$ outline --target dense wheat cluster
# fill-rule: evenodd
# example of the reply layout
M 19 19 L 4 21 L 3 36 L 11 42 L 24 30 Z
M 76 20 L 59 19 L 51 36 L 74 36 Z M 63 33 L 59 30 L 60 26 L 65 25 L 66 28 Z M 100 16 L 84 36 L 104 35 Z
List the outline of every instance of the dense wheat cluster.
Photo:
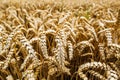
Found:
M 0 80 L 120 80 L 120 13 L 119 6 L 107 6 L 99 4 L 89 4 L 69 6 L 65 5 L 62 1 L 57 3 L 41 3 L 31 4 L 27 3 L 21 6 L 17 4 L 12 5 L 7 3 L 0 6 Z

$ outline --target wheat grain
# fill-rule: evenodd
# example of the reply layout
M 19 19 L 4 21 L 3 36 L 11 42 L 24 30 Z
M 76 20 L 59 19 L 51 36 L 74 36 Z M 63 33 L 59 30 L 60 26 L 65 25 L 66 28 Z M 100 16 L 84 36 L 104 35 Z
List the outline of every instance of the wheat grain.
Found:
M 40 44 L 41 50 L 43 54 L 44 57 L 47 58 L 48 58 L 48 54 L 46 41 L 46 34 L 45 33 L 41 33 L 40 37 L 41 35 L 40 40 Z
M 104 50 L 105 52 L 104 48 L 104 44 L 100 43 L 99 43 L 98 47 L 99 45 L 99 50 L 101 57 L 102 60 L 105 60 L 105 55 Z
M 84 74 L 82 73 L 84 72 L 80 72 L 78 73 L 81 79 L 82 78 L 84 80 L 88 80 L 87 76 Z
M 106 80 L 106 78 L 102 75 L 95 71 L 91 70 L 90 70 L 87 72 L 94 76 L 101 79 L 102 80 Z
M 22 25 L 17 26 L 16 29 L 12 33 L 11 32 L 6 41 L 6 46 L 4 47 L 4 49 L 2 49 L 6 51 L 6 54 L 8 51 L 11 44 L 11 42 L 14 36 L 15 37 L 15 35 L 19 33 L 19 30 L 18 29 L 23 26 Z M 17 30 L 18 30 L 18 31 Z
M 80 72 L 87 69 L 92 68 L 100 68 L 106 70 L 110 70 L 110 67 L 104 63 L 98 62 L 90 62 L 92 63 L 87 63 L 80 66 L 79 67 L 78 72 Z
M 7 56 L 3 69 L 6 69 L 8 67 L 8 63 L 9 64 L 12 57 L 14 53 L 14 49 L 13 50 L 12 48 Z
M 107 79 L 110 80 L 118 80 L 118 76 L 116 72 L 112 70 L 108 71 L 108 73 L 109 75 Z
M 68 41 L 67 43 L 68 45 L 68 49 L 69 59 L 72 60 L 73 56 L 73 46 L 71 42 L 72 41 Z
M 56 60 L 60 65 L 61 67 L 64 66 L 65 57 L 65 53 L 63 45 L 62 40 L 61 40 L 59 35 L 56 35 L 55 40 L 56 44 L 56 48 L 57 52 L 55 55 L 56 55 Z
M 116 64 L 112 63 L 109 63 L 112 69 L 116 71 L 116 74 L 118 74 L 120 78 L 120 73 L 119 75 L 120 71 L 117 67 Z

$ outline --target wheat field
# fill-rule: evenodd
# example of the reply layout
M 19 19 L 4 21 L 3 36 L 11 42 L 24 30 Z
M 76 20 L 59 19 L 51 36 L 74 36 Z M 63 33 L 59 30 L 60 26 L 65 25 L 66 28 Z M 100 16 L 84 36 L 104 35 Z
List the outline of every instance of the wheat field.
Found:
M 0 58 L 0 80 L 120 80 L 120 8 L 120 0 L 75 0 L 73 1 L 65 0 L 11 0 L 0 0 Z

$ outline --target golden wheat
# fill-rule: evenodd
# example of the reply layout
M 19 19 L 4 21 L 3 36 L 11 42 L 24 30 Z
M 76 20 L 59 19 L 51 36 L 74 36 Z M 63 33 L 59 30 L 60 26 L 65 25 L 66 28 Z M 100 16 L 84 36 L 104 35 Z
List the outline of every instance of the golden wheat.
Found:
M 113 2 L 114 4 L 108 2 L 104 3 L 104 1 L 100 1 L 100 3 L 95 3 L 75 4 L 74 3 L 66 4 L 65 0 L 57 1 L 51 0 L 51 2 L 41 1 L 36 0 L 33 2 L 31 1 L 25 1 L 24 3 L 21 1 L 16 2 L 9 1 L 9 3 L 5 1 L 3 2 L 0 1 L 1 5 L 0 6 L 0 60 L 0 80 L 119 80 L 120 78 L 120 32 L 119 34 L 120 28 L 119 26 L 120 22 L 120 14 L 119 5 L 114 0 Z

